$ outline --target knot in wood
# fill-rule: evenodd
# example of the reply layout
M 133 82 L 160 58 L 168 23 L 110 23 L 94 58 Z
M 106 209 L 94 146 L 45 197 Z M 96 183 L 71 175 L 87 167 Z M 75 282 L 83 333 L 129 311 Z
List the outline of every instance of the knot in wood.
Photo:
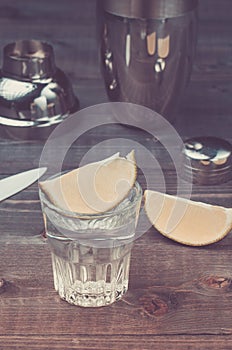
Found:
M 200 284 L 205 286 L 209 288 L 216 289 L 226 289 L 230 287 L 231 285 L 231 279 L 224 277 L 214 276 L 210 276 L 208 277 L 203 278 L 200 280 Z
M 155 316 L 157 317 L 162 316 L 168 312 L 168 307 L 167 303 L 155 295 L 143 295 L 139 300 L 144 310 L 150 315 Z

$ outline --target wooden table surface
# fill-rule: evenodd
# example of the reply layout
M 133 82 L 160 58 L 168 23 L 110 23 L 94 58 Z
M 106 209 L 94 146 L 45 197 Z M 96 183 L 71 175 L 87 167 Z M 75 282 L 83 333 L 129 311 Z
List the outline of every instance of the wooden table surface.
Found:
M 122 300 L 104 308 L 88 309 L 72 306 L 60 299 L 54 290 L 49 247 L 41 235 L 43 227 L 37 184 L 35 184 L 20 193 L 0 203 L 0 220 L 1 224 L 0 247 L 0 349 L 107 349 L 169 350 L 204 349 L 232 349 L 232 234 L 216 244 L 198 248 L 183 246 L 165 238 L 152 228 L 136 241 L 132 253 L 129 290 Z M 72 0 L 32 1 L 0 0 L 0 45 L 1 49 L 9 42 L 18 39 L 34 38 L 49 41 L 54 47 L 57 65 L 67 73 L 80 100 L 82 108 L 107 101 L 99 68 L 95 28 L 95 0 Z M 200 0 L 198 46 L 191 81 L 182 99 L 175 127 L 182 138 L 198 135 L 213 135 L 232 141 L 232 0 Z M 161 157 L 169 193 L 175 193 L 176 187 L 171 164 L 150 136 L 145 136 L 133 129 L 108 126 L 91 131 L 73 146 L 72 153 L 66 160 L 65 167 L 72 167 L 74 158 L 76 165 L 88 149 L 101 141 L 120 136 L 136 139 Z M 43 141 L 19 141 L 0 138 L 0 178 L 37 166 L 44 145 Z M 228 207 L 232 206 L 231 197 L 232 181 L 216 186 L 193 186 L 192 198 Z M 139 180 L 144 185 L 144 178 L 139 173 Z

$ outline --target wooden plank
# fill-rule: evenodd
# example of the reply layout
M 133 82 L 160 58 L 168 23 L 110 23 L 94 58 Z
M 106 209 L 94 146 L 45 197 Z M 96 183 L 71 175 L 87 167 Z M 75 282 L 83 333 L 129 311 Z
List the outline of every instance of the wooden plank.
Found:
M 52 335 L 82 335 L 91 333 L 93 335 L 106 334 L 136 335 L 140 334 L 161 335 L 210 334 L 214 335 L 231 334 L 231 268 L 232 258 L 230 253 L 231 237 L 226 238 L 223 242 L 203 248 L 186 247 L 174 243 L 156 234 L 152 230 L 136 242 L 132 255 L 130 281 L 130 288 L 123 300 L 112 305 L 107 308 L 93 309 L 86 309 L 72 306 L 65 302 L 60 300 L 53 288 L 50 255 L 48 247 L 44 242 L 27 244 L 17 242 L 17 250 L 12 239 L 8 244 L 1 244 L 0 250 L 1 260 L 1 270 L 0 277 L 4 279 L 1 289 L 0 300 L 1 311 L 0 328 L 0 333 L 9 335 L 29 335 L 42 334 L 47 336 Z
M 157 137 L 141 129 L 141 130 L 115 123 L 116 124 L 100 125 L 100 127 L 91 129 L 85 134 L 75 140 L 75 144 L 70 147 L 64 160 L 67 167 L 78 165 L 81 159 L 88 150 L 93 147 L 104 141 L 101 145 L 104 150 L 109 148 L 109 154 L 116 150 L 115 139 L 125 139 L 125 143 L 121 147 L 126 150 L 128 146 L 126 141 L 132 140 L 137 141 L 138 145 L 134 144 L 135 149 L 141 152 L 139 145 L 143 146 L 161 161 L 163 158 L 163 163 L 164 169 L 171 169 L 171 160 L 165 147 L 156 140 L 158 139 L 163 140 L 164 136 L 161 132 L 157 131 Z M 205 131 L 205 136 L 222 136 L 230 142 L 232 142 L 231 134 L 229 132 L 231 120 L 228 119 L 229 101 L 227 107 L 219 114 L 216 113 L 212 115 L 215 104 L 213 100 L 217 93 L 212 93 L 206 98 L 205 109 L 205 116 L 203 119 L 204 107 L 204 97 L 200 96 L 200 93 L 195 92 L 195 96 L 192 95 L 193 102 L 198 103 L 195 107 L 191 109 L 186 106 L 182 106 L 180 112 L 179 119 L 174 125 L 180 134 L 179 138 L 185 140 L 190 135 L 189 128 L 192 130 L 191 137 L 201 133 L 195 133 L 195 129 L 208 125 L 208 127 Z M 22 171 L 39 165 L 41 155 L 45 142 L 2 140 L 0 140 L 0 156 L 1 162 L 0 166 L 1 176 L 12 174 L 16 171 Z M 63 146 L 58 143 L 54 148 L 50 147 L 46 160 L 56 159 L 57 148 L 61 150 Z M 194 116 L 194 124 L 187 125 Z M 186 96 L 187 99 L 186 104 L 190 99 L 190 92 Z M 174 144 L 173 149 L 178 150 L 179 145 Z M 175 141 L 176 133 L 173 128 L 173 138 Z M 169 142 L 171 143 L 172 134 L 170 131 Z M 210 106 L 210 100 L 212 100 L 212 110 Z M 188 130 L 183 128 L 189 126 Z M 196 111 L 200 112 L 198 116 Z M 223 99 L 223 91 L 221 97 Z M 169 130 L 172 130 L 170 125 Z M 218 125 L 217 129 L 214 127 Z
M 91 350 L 95 349 L 108 350 L 110 349 L 115 350 L 119 350 L 123 349 L 128 350 L 132 348 L 136 350 L 168 350 L 166 349 L 175 350 L 193 350 L 197 349 L 206 350 L 212 350 L 214 347 L 219 350 L 231 350 L 232 341 L 230 336 L 183 336 L 154 336 L 137 335 L 131 336 L 129 335 L 125 336 L 115 335 L 107 336 L 103 335 L 97 336 L 92 336 L 89 334 L 88 336 L 82 335 L 71 336 L 65 335 L 60 337 L 55 335 L 47 336 L 36 336 L 38 335 L 30 336 L 0 336 L 0 342 L 5 345 L 5 349 L 15 349 L 23 350 L 26 348 L 30 348 L 31 350 L 38 349 L 68 349 Z

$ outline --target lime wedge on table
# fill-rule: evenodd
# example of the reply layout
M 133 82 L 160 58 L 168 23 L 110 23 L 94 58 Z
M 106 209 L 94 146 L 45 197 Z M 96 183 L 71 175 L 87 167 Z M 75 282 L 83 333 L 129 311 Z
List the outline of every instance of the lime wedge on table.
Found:
M 153 191 L 149 190 L 145 190 L 145 210 L 150 221 L 155 228 L 163 235 L 177 242 L 188 245 L 197 246 L 207 245 L 218 241 L 225 237 L 229 233 L 232 228 L 232 209 L 194 201 Z

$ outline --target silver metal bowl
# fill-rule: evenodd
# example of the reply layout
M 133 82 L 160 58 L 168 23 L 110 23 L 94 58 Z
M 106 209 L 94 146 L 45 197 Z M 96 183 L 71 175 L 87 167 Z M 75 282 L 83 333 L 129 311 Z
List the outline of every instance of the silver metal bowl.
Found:
M 3 51 L 3 64 L 0 76 L 0 135 L 18 139 L 46 139 L 55 126 L 59 123 L 71 113 L 75 112 L 79 107 L 79 101 L 74 95 L 71 85 L 65 73 L 56 67 L 52 46 L 47 43 L 35 40 L 23 40 L 6 45 Z

